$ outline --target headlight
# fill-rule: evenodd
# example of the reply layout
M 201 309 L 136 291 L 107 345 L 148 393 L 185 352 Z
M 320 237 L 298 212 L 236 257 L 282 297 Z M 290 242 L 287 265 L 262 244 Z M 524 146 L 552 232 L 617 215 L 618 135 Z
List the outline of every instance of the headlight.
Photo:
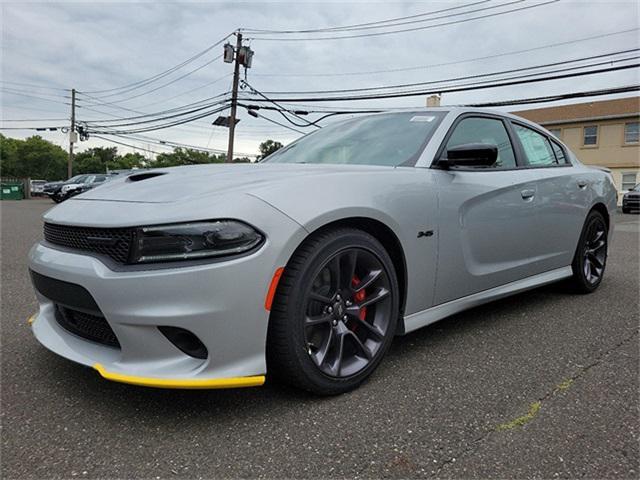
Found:
M 184 260 L 189 260 L 238 254 L 249 251 L 260 244 L 264 239 L 263 235 L 247 224 L 232 220 L 218 220 L 159 226 L 143 227 L 137 229 L 136 233 L 132 258 L 132 263 L 142 263 Z

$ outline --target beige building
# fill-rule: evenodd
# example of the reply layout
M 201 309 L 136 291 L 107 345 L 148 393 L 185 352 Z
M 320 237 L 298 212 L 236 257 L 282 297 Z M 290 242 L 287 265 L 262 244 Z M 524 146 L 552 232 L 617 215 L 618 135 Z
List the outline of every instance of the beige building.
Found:
M 577 155 L 581 162 L 587 165 L 596 165 L 611 169 L 618 192 L 624 192 L 640 182 L 640 97 L 630 97 L 621 99 L 609 100 L 517 111 L 513 113 L 537 123 L 543 126 L 560 139 Z

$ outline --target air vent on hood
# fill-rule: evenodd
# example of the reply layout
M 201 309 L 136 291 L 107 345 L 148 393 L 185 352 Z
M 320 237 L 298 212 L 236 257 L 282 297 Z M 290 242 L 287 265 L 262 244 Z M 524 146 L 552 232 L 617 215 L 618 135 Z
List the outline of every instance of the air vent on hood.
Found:
M 168 172 L 145 172 L 147 173 L 134 174 L 127 177 L 127 181 L 136 182 L 159 176 L 166 174 Z

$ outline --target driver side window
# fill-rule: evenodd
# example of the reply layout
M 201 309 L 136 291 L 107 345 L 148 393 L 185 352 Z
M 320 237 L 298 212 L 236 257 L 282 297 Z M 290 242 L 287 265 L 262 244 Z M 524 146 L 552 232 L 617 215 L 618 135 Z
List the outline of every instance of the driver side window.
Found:
M 476 143 L 495 145 L 498 149 L 498 156 L 496 161 L 491 168 L 515 168 L 516 164 L 514 152 L 509 136 L 503 122 L 499 119 L 476 117 L 468 117 L 460 121 L 453 132 L 446 145 L 446 149 L 462 145 Z

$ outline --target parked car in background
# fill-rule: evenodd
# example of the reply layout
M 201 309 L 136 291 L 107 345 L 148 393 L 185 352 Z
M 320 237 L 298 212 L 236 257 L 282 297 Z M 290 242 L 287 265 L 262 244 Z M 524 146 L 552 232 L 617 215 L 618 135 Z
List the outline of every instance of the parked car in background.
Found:
M 33 196 L 43 196 L 44 194 L 44 190 L 43 192 L 44 187 L 48 182 L 45 180 L 36 179 L 30 181 L 30 194 Z
M 43 189 L 44 193 L 50 197 L 54 202 L 59 203 L 67 199 L 97 186 L 105 182 L 111 178 L 111 175 L 105 174 L 85 174 L 75 176 L 68 180 L 63 182 L 52 182 L 45 184 Z
M 356 388 L 376 369 L 394 338 L 476 305 L 564 279 L 579 293 L 593 293 L 603 281 L 616 208 L 616 190 L 610 173 L 582 165 L 572 152 L 548 131 L 517 116 L 470 108 L 441 108 L 376 114 L 328 125 L 295 141 L 256 164 L 197 165 L 152 170 L 119 178 L 49 210 L 44 217 L 44 240 L 31 248 L 29 266 L 40 309 L 30 321 L 36 339 L 58 355 L 91 367 L 109 380 L 163 388 L 218 388 L 262 385 L 267 373 L 300 388 L 320 394 L 336 394 Z M 589 302 L 584 302 L 582 315 L 590 314 Z M 401 361 L 392 366 L 402 375 Z
M 640 211 L 640 183 L 633 188 L 627 192 L 623 195 L 622 208 L 623 213 L 630 213 L 632 210 L 636 211 Z

